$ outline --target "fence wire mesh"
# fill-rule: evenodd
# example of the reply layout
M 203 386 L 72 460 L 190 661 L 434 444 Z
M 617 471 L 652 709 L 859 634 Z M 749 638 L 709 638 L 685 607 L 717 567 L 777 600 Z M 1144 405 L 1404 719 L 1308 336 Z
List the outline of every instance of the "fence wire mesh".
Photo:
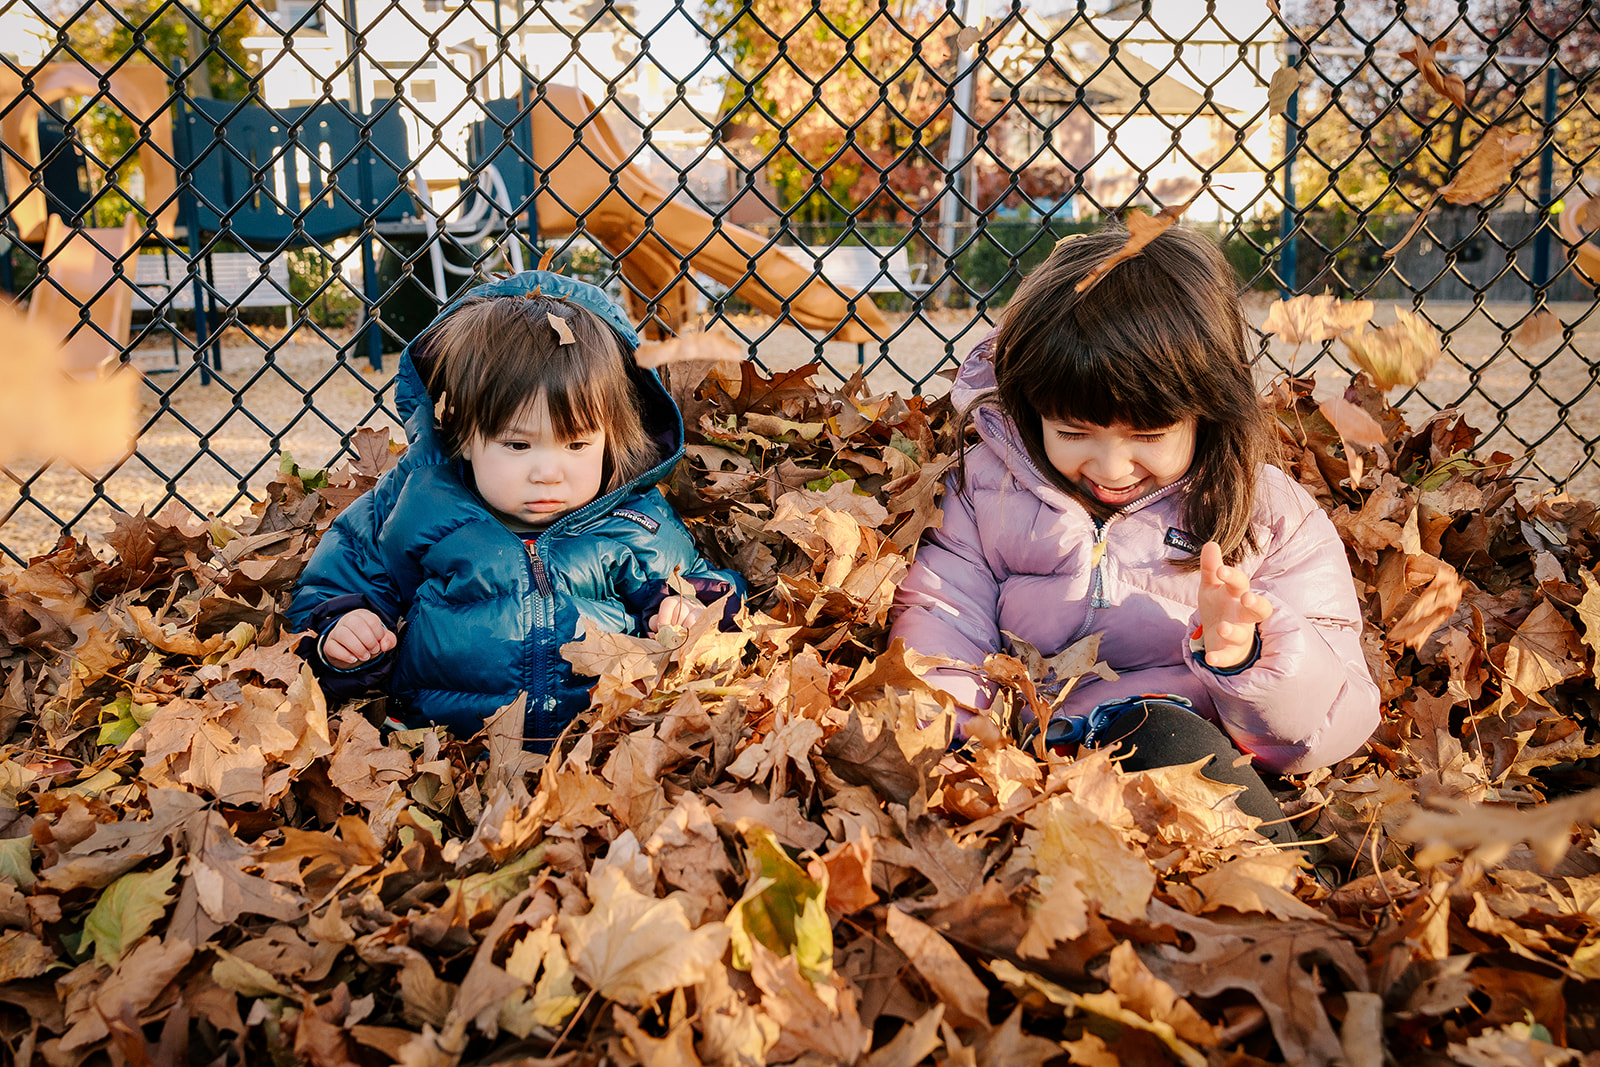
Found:
M 397 352 L 466 284 L 554 256 L 557 267 L 607 286 L 656 337 L 690 329 L 726 329 L 767 369 L 814 361 L 839 378 L 862 372 L 874 388 L 934 392 L 1056 240 L 1129 210 L 1194 200 L 1184 219 L 1215 234 L 1238 271 L 1256 325 L 1279 295 L 1329 292 L 1414 309 L 1442 332 L 1446 360 L 1404 403 L 1412 418 L 1459 405 L 1486 431 L 1479 448 L 1513 451 L 1531 481 L 1593 495 L 1600 482 L 1593 274 L 1600 256 L 1585 240 L 1586 179 L 1600 134 L 1591 94 L 1600 42 L 1593 0 L 1254 3 L 1163 0 L 1001 6 L 998 0 L 675 0 L 532 2 L 325 0 L 65 2 L 0 2 L 0 119 L 5 187 L 0 281 L 32 323 L 66 341 L 80 369 L 122 360 L 143 372 L 139 446 L 119 462 L 91 470 L 53 462 L 5 466 L 0 484 L 0 549 L 15 560 L 48 549 L 60 533 L 110 530 L 110 512 L 180 505 L 202 515 L 243 507 L 288 453 L 303 468 L 333 463 L 361 424 L 397 426 L 388 388 Z M 1429 204 L 1485 136 L 1526 133 L 1500 194 L 1473 205 Z M 1289 347 L 1260 335 L 1262 375 L 1315 373 L 1326 390 L 1349 382 L 1337 345 Z M 1467 108 L 1454 104 L 1400 53 L 1434 44 L 1441 87 L 1458 77 Z M 1528 326 L 1544 310 L 1560 320 L 1553 336 Z

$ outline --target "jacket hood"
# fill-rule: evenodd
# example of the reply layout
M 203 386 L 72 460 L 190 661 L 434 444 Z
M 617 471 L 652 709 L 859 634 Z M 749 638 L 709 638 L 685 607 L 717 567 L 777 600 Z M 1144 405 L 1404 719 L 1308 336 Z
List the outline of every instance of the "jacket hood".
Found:
M 956 410 L 969 413 L 981 440 L 1020 484 L 1057 506 L 1069 498 L 1039 471 L 1012 421 L 997 404 L 984 398 L 996 387 L 993 359 L 998 330 L 994 330 L 977 343 L 964 360 L 952 385 L 951 400 Z
M 479 297 L 525 296 L 536 288 L 548 295 L 579 306 L 599 316 L 616 333 L 623 345 L 624 354 L 639 401 L 645 432 L 656 445 L 663 461 L 633 481 L 629 488 L 651 485 L 660 480 L 681 455 L 685 436 L 680 412 L 654 371 L 638 367 L 633 358 L 641 339 L 619 306 L 603 290 L 589 283 L 548 271 L 533 270 L 521 272 L 467 289 L 439 313 L 418 338 L 423 337 L 468 299 Z M 431 367 L 414 340 L 403 351 L 396 374 L 396 406 L 404 422 L 410 449 L 435 458 L 444 458 L 435 433 L 433 402 L 423 382 Z

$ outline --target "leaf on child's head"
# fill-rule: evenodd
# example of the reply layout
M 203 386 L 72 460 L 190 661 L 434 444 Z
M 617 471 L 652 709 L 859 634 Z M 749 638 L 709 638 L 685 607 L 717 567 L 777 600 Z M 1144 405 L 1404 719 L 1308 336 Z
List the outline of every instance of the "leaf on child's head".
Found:
M 1474 204 L 1493 197 L 1510 182 L 1517 166 L 1540 142 L 1540 136 L 1533 134 L 1515 134 L 1498 130 L 1490 130 L 1474 149 L 1449 182 L 1439 190 L 1439 195 L 1451 203 L 1462 205 Z
M 1343 339 L 1356 363 L 1368 374 L 1379 389 L 1386 390 L 1398 385 L 1413 386 L 1423 378 L 1442 355 L 1442 347 L 1436 330 L 1419 314 L 1409 312 L 1396 307 L 1396 324 L 1373 330 L 1364 325 L 1343 335 Z
M 553 313 L 547 313 L 547 319 L 557 336 L 559 345 L 563 346 L 574 343 L 575 339 L 569 324 L 564 318 Z
M 1261 329 L 1263 333 L 1276 335 L 1289 343 L 1319 342 L 1336 338 L 1348 331 L 1364 325 L 1370 321 L 1374 306 L 1372 302 L 1364 300 L 1345 301 L 1328 294 L 1315 295 L 1305 294 L 1281 301 L 1272 306 Z
M 1123 247 L 1108 257 L 1076 284 L 1075 291 L 1080 294 L 1088 292 L 1117 265 L 1136 256 L 1146 247 L 1174 224 L 1184 211 L 1204 190 L 1203 186 L 1184 202 L 1166 207 L 1153 216 L 1142 210 L 1131 210 L 1126 219 L 1129 236 Z
M 1399 52 L 1400 57 L 1408 60 L 1419 70 L 1430 85 L 1462 110 L 1467 109 L 1466 88 L 1463 80 L 1459 75 L 1445 73 L 1437 65 L 1435 56 L 1444 49 L 1445 43 L 1442 39 L 1430 45 L 1423 37 L 1413 34 L 1414 41 L 1412 49 Z

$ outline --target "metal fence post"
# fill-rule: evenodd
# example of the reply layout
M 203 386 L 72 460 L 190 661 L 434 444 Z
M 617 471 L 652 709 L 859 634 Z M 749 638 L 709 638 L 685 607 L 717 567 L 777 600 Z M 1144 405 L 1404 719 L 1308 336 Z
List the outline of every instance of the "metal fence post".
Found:
M 1560 70 L 1553 50 L 1545 74 L 1543 111 L 1544 141 L 1540 159 L 1538 186 L 1540 220 L 1535 239 L 1533 281 L 1531 300 L 1535 307 L 1544 302 L 1551 272 L 1551 208 L 1553 201 L 1554 163 L 1554 129 L 1557 113 L 1557 95 L 1560 83 Z
M 1285 152 L 1282 166 L 1283 174 L 1283 209 L 1280 222 L 1280 239 L 1278 251 L 1280 298 L 1287 299 L 1297 291 L 1297 233 L 1300 215 L 1297 209 L 1294 181 L 1294 158 L 1299 144 L 1298 103 L 1298 87 L 1289 96 L 1285 110 Z M 1297 40 L 1286 43 L 1286 62 L 1290 68 L 1297 70 L 1303 58 Z

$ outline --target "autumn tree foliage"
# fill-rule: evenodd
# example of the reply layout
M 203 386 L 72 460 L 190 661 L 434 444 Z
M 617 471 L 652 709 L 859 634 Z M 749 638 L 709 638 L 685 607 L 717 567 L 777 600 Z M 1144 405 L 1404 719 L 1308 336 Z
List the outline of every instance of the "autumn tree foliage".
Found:
M 1600 145 L 1600 122 L 1585 100 L 1583 84 L 1600 65 L 1600 15 L 1584 0 L 1476 0 L 1469 4 L 1430 0 L 1405 5 L 1402 18 L 1391 3 L 1337 4 L 1320 0 L 1284 4 L 1284 16 L 1307 53 L 1312 73 L 1303 79 L 1299 120 L 1308 151 L 1299 156 L 1303 188 L 1315 190 L 1331 184 L 1349 207 L 1367 210 L 1397 191 L 1414 206 L 1426 203 L 1489 132 L 1539 134 L 1543 132 L 1546 80 L 1543 68 L 1496 61 L 1552 58 L 1559 72 L 1556 127 L 1549 132 L 1557 148 L 1557 189 L 1564 187 Z M 1439 77 L 1416 76 L 1421 60 L 1433 65 Z
M 716 25 L 718 48 L 731 67 L 724 103 L 724 129 L 729 140 L 747 140 L 746 162 L 762 165 L 782 196 L 789 216 L 804 221 L 832 220 L 849 210 L 859 218 L 898 220 L 914 214 L 943 186 L 936 144 L 948 129 L 947 103 L 953 40 L 960 28 L 943 4 L 927 0 L 850 0 L 825 4 L 786 0 L 711 0 L 705 10 Z

